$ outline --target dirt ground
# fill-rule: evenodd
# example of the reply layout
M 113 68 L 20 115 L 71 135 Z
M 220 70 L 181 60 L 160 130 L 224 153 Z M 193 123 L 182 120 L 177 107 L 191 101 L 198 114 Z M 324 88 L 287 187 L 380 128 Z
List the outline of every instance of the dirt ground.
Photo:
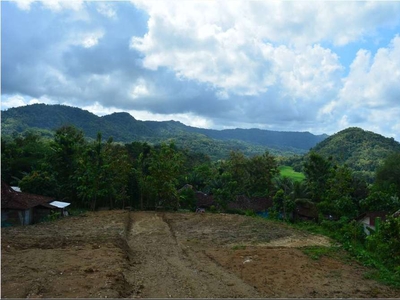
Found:
M 258 297 L 279 298 L 286 297 L 327 298 L 399 297 L 400 291 L 363 278 L 369 270 L 353 262 L 339 258 L 340 252 L 315 259 L 306 254 L 305 247 L 329 247 L 331 243 L 327 238 L 298 231 L 284 225 L 260 219 L 236 215 L 152 212 L 102 211 L 35 225 L 2 229 L 1 298 L 75 298 L 117 298 L 254 298 Z

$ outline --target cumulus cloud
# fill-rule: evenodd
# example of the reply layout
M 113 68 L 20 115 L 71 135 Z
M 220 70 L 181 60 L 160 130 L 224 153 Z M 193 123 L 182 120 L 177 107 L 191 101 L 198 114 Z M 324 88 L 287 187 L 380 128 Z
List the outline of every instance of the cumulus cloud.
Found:
M 400 6 L 397 2 L 247 1 L 171 1 L 93 2 L 73 1 L 35 2 L 28 0 L 20 0 L 16 4 L 2 3 L 2 85 L 5 105 L 16 106 L 33 99 L 82 107 L 99 114 L 126 110 L 139 119 L 178 120 L 190 125 L 215 128 L 254 127 L 278 130 L 306 130 L 316 133 L 333 133 L 346 126 L 360 126 L 393 136 L 398 130 L 400 75 L 400 39 L 397 35 L 400 23 Z M 355 48 L 352 65 L 343 65 L 343 60 L 338 53 L 347 47 Z M 380 50 L 369 47 L 372 43 L 379 43 Z M 389 39 L 386 32 L 388 28 L 392 30 Z
M 105 16 L 111 19 L 116 19 L 117 17 L 117 13 L 115 7 L 110 3 L 104 2 L 100 2 L 97 7 L 97 11 L 104 16 Z
M 8 109 L 14 107 L 24 106 L 34 104 L 40 103 L 51 104 L 55 104 L 54 102 L 49 99 L 45 97 L 38 99 L 29 97 L 25 97 L 17 94 L 18 95 L 10 95 L 12 96 L 6 95 L 2 95 L 1 100 L 1 109 L 3 110 Z
M 338 97 L 325 105 L 320 111 L 320 119 L 328 120 L 332 122 L 340 115 L 346 114 L 346 118 L 354 124 L 380 132 L 387 132 L 392 136 L 400 137 L 396 130 L 400 121 L 400 83 L 400 38 L 398 35 L 393 38 L 388 46 L 384 48 L 380 48 L 374 55 L 370 51 L 362 49 L 358 51 L 356 57 L 350 67 L 350 71 L 347 77 L 343 78 L 343 86 L 338 93 Z M 349 125 L 348 121 L 345 125 Z
M 71 44 L 84 46 L 82 47 L 86 48 L 90 48 L 97 45 L 99 41 L 104 35 L 104 34 L 103 30 L 99 30 L 97 31 L 85 33 L 81 33 L 77 35 L 72 39 Z
M 229 2 L 229 5 L 222 2 L 178 2 L 166 3 L 142 2 L 136 4 L 149 12 L 148 33 L 141 37 L 134 36 L 131 40 L 131 47 L 143 53 L 143 66 L 151 70 L 156 70 L 160 67 L 169 67 L 180 77 L 207 83 L 217 88 L 242 95 L 255 95 L 267 91 L 269 87 L 274 85 L 282 80 L 297 93 L 304 94 L 304 89 L 308 89 L 312 81 L 321 81 L 329 80 L 332 74 L 341 69 L 335 54 L 319 45 L 300 47 L 291 47 L 284 45 L 275 46 L 273 42 L 279 42 L 278 35 L 270 31 L 279 31 L 281 36 L 280 26 L 268 21 L 269 16 L 274 16 L 277 11 L 283 11 L 285 20 L 291 19 L 292 15 L 278 5 L 265 3 L 259 10 L 252 6 L 260 3 Z M 318 86 L 327 87 L 328 83 L 315 82 L 314 88 Z M 260 10 L 267 13 L 263 18 L 256 18 Z M 308 5 L 309 13 L 313 12 L 316 7 Z M 306 40 L 308 34 L 301 34 Z

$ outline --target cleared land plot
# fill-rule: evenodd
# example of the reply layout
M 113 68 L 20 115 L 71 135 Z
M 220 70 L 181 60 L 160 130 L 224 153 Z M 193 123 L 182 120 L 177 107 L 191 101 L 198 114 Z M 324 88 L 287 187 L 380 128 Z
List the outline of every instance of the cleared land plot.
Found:
M 369 270 L 350 261 L 346 262 L 338 257 L 341 253 L 336 251 L 331 255 L 315 259 L 305 253 L 304 247 L 329 247 L 330 241 L 325 237 L 309 234 L 278 223 L 244 216 L 221 214 L 170 213 L 110 211 L 106 212 L 89 213 L 82 217 L 73 217 L 54 222 L 25 227 L 2 229 L 2 297 L 61 297 L 65 298 L 80 297 L 132 297 L 153 298 L 240 297 L 244 298 L 265 297 L 398 297 L 400 292 L 371 280 L 367 280 L 362 276 Z

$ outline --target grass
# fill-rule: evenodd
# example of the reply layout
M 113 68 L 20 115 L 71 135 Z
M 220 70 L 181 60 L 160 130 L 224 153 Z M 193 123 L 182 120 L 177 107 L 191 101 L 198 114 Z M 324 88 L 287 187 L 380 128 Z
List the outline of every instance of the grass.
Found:
M 337 248 L 331 247 L 325 247 L 315 246 L 313 247 L 308 247 L 302 248 L 303 253 L 304 253 L 312 259 L 314 260 L 318 260 L 323 256 L 325 256 L 332 257 L 334 253 L 335 253 L 339 250 Z
M 333 230 L 317 224 L 309 222 L 303 222 L 299 223 L 291 224 L 295 228 L 308 231 L 310 232 L 327 236 L 338 242 L 339 247 L 331 247 L 324 250 L 318 247 L 314 248 L 305 249 L 302 251 L 313 259 L 319 259 L 321 256 L 326 255 L 330 256 L 335 254 L 336 251 L 345 250 L 339 255 L 335 256 L 342 259 L 340 260 L 349 262 L 354 260 L 367 267 L 372 268 L 364 276 L 369 279 L 373 279 L 396 288 L 400 288 L 400 267 L 393 269 L 383 264 L 374 252 L 372 253 L 365 249 L 364 245 L 358 241 L 346 240 L 343 235 L 343 232 Z
M 246 246 L 244 245 L 236 245 L 232 247 L 232 250 L 245 250 L 246 248 Z
M 280 175 L 283 177 L 288 177 L 293 180 L 296 181 L 302 181 L 305 179 L 305 175 L 303 173 L 294 171 L 292 167 L 288 166 L 281 166 L 280 168 L 279 166 Z

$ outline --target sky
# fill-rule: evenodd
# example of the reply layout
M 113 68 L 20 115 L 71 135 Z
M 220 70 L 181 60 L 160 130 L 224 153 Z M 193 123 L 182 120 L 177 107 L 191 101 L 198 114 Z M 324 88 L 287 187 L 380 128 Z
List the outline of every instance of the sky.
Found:
M 253 1 L 191 1 L 187 0 L 169 1 L 135 0 L 131 1 L 43 1 L 20 0 L 1 2 L 1 110 L 35 103 L 64 104 L 85 109 L 100 116 L 123 111 L 128 112 L 138 120 L 175 120 L 191 126 L 216 129 L 237 128 L 257 128 L 282 131 L 308 131 L 314 134 L 332 134 L 349 127 L 360 127 L 400 141 L 400 2 L 394 1 Z

